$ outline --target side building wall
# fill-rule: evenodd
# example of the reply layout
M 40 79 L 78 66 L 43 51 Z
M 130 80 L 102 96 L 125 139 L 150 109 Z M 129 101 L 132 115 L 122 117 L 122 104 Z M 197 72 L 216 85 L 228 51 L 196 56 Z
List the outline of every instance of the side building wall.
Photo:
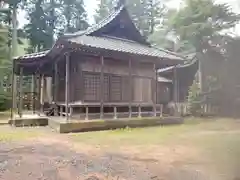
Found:
M 130 101 L 138 103 L 152 103 L 152 83 L 156 83 L 155 74 L 152 63 L 146 63 L 140 62 L 136 60 L 132 60 L 132 67 L 130 71 L 129 66 L 129 61 L 126 60 L 104 59 L 104 64 L 103 68 L 104 76 L 104 84 L 103 88 L 104 94 L 104 102 L 124 102 L 128 103 Z M 75 56 L 74 60 L 71 60 L 70 67 L 70 101 L 73 102 L 79 101 L 90 102 L 99 102 L 101 98 L 101 79 L 100 81 L 101 73 L 101 62 L 100 57 L 79 57 L 78 60 Z M 58 97 L 59 101 L 64 101 L 65 93 L 65 78 L 64 76 L 65 72 L 61 72 L 59 84 L 59 93 Z M 64 69 L 64 64 L 60 67 Z M 130 73 L 132 78 L 130 78 Z

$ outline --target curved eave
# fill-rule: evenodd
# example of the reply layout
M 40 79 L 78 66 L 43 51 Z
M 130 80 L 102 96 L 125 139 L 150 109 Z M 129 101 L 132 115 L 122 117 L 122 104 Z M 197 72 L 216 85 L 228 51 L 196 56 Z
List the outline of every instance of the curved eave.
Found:
M 146 45 L 150 45 L 151 44 L 147 42 L 146 38 L 143 37 L 140 32 L 136 27 L 132 21 L 130 16 L 124 4 L 120 8 L 115 11 L 114 11 L 111 13 L 105 18 L 98 23 L 94 25 L 89 27 L 87 30 L 83 31 L 79 31 L 75 33 L 71 34 L 65 34 L 61 37 L 65 39 L 72 38 L 84 35 L 93 35 L 93 36 L 97 34 L 103 29 L 107 28 L 111 22 L 115 21 L 118 17 L 125 13 L 127 16 L 127 18 L 129 21 L 133 30 L 134 30 L 134 35 L 135 33 L 138 39 L 138 42 Z

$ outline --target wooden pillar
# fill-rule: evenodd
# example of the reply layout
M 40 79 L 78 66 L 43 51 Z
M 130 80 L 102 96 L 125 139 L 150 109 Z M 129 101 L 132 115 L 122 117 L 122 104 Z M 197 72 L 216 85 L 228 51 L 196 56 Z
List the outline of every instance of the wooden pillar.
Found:
M 117 119 L 117 108 L 118 107 L 114 106 L 114 119 Z
M 36 74 L 36 100 L 37 104 L 36 102 L 36 108 L 39 115 L 41 114 L 39 114 L 40 112 L 41 103 L 40 105 L 41 101 L 40 103 L 41 94 L 40 96 L 41 90 L 41 75 L 40 74 Z
M 163 104 L 160 104 L 160 117 L 163 117 Z
M 69 69 L 70 71 L 69 66 L 70 68 L 69 63 L 69 53 L 66 53 L 66 57 L 65 55 L 66 61 L 66 68 L 65 72 L 66 70 L 65 79 L 65 107 L 66 119 L 68 122 L 69 118 Z
M 14 65 L 12 69 L 11 85 L 12 98 L 11 109 L 11 120 L 13 120 L 14 114 L 16 110 L 16 91 L 17 87 L 15 87 L 16 85 L 16 76 L 14 72 Z
M 44 99 L 44 75 L 40 75 L 40 109 L 41 113 L 43 113 L 43 109 Z
M 62 117 L 63 113 L 63 108 L 64 107 L 60 106 L 60 117 Z
M 73 107 L 70 107 L 70 117 L 72 117 L 73 113 Z
M 79 91 L 80 95 L 80 99 L 83 103 L 85 98 L 84 95 L 85 97 L 84 91 L 85 91 L 84 76 L 82 69 L 82 62 L 80 61 L 78 65 L 78 72 L 79 76 L 78 77 L 80 85 L 80 93 Z
M 177 73 L 177 69 L 175 65 L 174 70 L 174 80 L 173 89 L 174 93 L 173 97 L 175 106 L 174 114 L 177 115 L 178 115 L 178 104 L 177 106 L 178 102 L 178 86 Z
M 58 84 L 59 80 L 58 69 L 58 62 L 55 62 L 54 67 L 54 97 L 53 97 L 55 105 L 57 103 L 58 99 Z M 54 111 L 54 116 L 58 116 L 58 109 L 57 105 L 56 105 Z
M 19 112 L 18 110 L 20 118 L 22 117 L 23 102 L 23 87 L 22 89 L 23 85 L 23 69 L 21 66 L 20 70 L 19 83 L 19 108 L 18 106 Z
M 103 119 L 104 115 L 104 58 L 105 57 L 101 56 L 101 66 L 100 81 L 100 119 Z
M 36 80 L 36 76 L 34 75 L 32 75 L 31 82 L 31 87 L 32 101 L 32 113 L 35 114 L 35 94 Z
M 138 118 L 139 118 L 143 117 L 140 115 L 142 114 L 141 111 L 141 105 L 139 105 L 138 108 Z
M 88 120 L 89 119 L 88 114 L 89 116 L 89 109 L 90 108 L 86 107 L 86 111 L 85 120 Z
M 156 89 L 156 83 L 157 79 L 156 74 L 156 66 L 157 65 L 153 64 L 153 73 L 154 71 L 153 75 L 154 75 L 152 79 L 152 84 L 151 82 L 152 86 L 152 98 L 153 112 L 153 116 L 156 117 L 156 92 L 157 94 Z
M 132 108 L 133 94 L 133 87 L 132 72 L 132 61 L 133 60 L 129 59 L 129 118 L 133 117 L 132 116 Z

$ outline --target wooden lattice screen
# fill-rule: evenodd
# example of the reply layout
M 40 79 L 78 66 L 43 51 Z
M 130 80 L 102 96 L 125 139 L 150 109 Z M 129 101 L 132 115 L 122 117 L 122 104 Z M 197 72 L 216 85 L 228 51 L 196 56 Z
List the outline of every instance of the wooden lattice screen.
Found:
M 101 94 L 100 87 L 100 74 L 94 73 L 89 73 L 85 72 L 84 75 L 84 95 L 85 95 L 84 99 L 88 101 L 100 101 L 100 92 Z
M 122 93 L 121 95 L 122 89 L 122 80 L 121 76 L 117 76 L 113 75 L 115 76 L 111 76 L 110 81 L 111 86 L 110 91 L 111 99 L 110 97 L 111 101 L 115 102 L 113 101 L 121 101 L 122 99 Z

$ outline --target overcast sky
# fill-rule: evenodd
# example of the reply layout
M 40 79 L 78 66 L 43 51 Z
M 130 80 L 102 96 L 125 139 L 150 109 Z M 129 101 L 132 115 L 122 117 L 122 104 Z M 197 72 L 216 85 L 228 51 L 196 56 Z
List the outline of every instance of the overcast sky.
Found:
M 93 16 L 97 7 L 98 4 L 100 0 L 84 0 L 87 13 L 88 13 L 88 18 L 90 23 L 93 23 Z M 240 12 L 240 0 L 216 0 L 216 2 L 221 3 L 228 3 L 232 6 L 234 11 L 236 12 Z M 26 14 L 22 11 L 20 11 L 18 15 L 19 22 L 21 27 L 27 22 L 25 16 Z M 178 8 L 180 5 L 182 0 L 171 0 L 169 4 L 168 2 L 168 6 L 172 8 Z M 239 24 L 236 29 L 237 33 L 240 34 L 240 24 Z

